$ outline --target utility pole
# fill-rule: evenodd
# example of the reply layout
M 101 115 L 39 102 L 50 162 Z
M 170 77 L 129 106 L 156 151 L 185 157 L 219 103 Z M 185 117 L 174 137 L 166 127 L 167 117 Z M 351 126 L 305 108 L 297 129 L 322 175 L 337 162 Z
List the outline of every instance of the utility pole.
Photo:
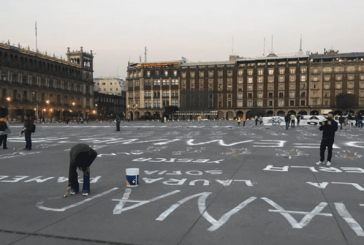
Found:
M 37 22 L 35 22 L 35 30 L 36 44 L 36 52 L 38 52 L 37 43 Z

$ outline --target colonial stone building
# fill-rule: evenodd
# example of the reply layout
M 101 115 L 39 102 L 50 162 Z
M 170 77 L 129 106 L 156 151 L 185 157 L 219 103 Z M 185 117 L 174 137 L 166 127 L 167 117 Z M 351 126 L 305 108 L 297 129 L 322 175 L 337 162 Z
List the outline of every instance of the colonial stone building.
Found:
M 9 108 L 9 118 L 21 118 L 27 110 L 34 110 L 37 118 L 53 118 L 57 120 L 63 119 L 67 117 L 87 116 L 92 110 L 94 106 L 93 95 L 94 90 L 93 81 L 93 57 L 92 50 L 89 52 L 84 52 L 82 46 L 79 51 L 72 51 L 68 48 L 66 55 L 67 60 L 47 55 L 47 53 L 34 52 L 27 48 L 17 47 L 6 44 L 0 43 L 0 106 Z
M 127 110 L 128 116 L 132 119 L 136 119 L 143 115 L 152 115 L 161 116 L 164 111 L 164 107 L 169 106 L 177 106 L 180 104 L 179 100 L 180 68 L 181 64 L 186 62 L 183 60 L 177 60 L 179 61 L 159 62 L 135 63 L 129 63 L 127 71 Z
M 364 53 L 347 53 L 343 54 L 335 53 L 315 54 L 307 55 L 299 52 L 292 55 L 278 56 L 272 53 L 265 57 L 245 58 L 231 55 L 229 61 L 221 62 L 204 62 L 190 63 L 179 61 L 142 63 L 128 64 L 127 93 L 127 103 L 132 110 L 131 116 L 138 117 L 147 113 L 162 115 L 165 106 L 172 105 L 178 106 L 182 112 L 190 110 L 191 115 L 196 116 L 200 113 L 206 117 L 217 114 L 221 118 L 231 118 L 248 114 L 254 108 L 259 108 L 265 111 L 267 115 L 278 115 L 282 116 L 288 113 L 307 115 L 314 114 L 325 114 L 332 109 L 335 104 L 335 96 L 340 93 L 354 93 L 359 106 L 353 112 L 364 112 Z
M 364 53 L 340 53 L 331 50 L 322 54 L 315 54 L 310 56 L 310 83 L 309 87 L 310 93 L 309 103 L 316 112 L 322 114 L 332 109 L 331 105 L 335 105 L 335 98 L 337 94 L 344 93 L 353 94 L 355 95 L 355 99 L 359 106 L 356 110 L 352 110 L 352 114 L 359 111 L 364 115 Z M 337 113 L 342 113 L 338 109 Z
M 95 91 L 106 94 L 122 95 L 122 91 L 126 91 L 126 87 L 123 80 L 119 78 L 95 78 L 94 81 Z
M 126 91 L 122 91 L 120 94 L 122 95 L 106 94 L 98 92 L 94 92 L 95 104 L 95 110 L 93 110 L 97 116 L 97 118 L 115 118 L 116 114 L 117 115 L 121 118 L 125 117 L 125 112 L 126 107 L 125 105 Z

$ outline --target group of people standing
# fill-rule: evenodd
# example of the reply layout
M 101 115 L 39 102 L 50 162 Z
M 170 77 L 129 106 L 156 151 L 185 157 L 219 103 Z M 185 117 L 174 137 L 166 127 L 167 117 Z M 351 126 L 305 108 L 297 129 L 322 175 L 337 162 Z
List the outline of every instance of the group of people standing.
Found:
M 7 119 L 6 118 L 8 111 L 8 110 L 4 108 L 0 108 L 0 146 L 2 145 L 4 150 L 8 149 L 7 144 L 7 138 L 8 134 L 11 134 L 11 131 L 9 123 Z M 31 134 L 35 131 L 35 127 L 34 122 L 31 116 L 29 115 L 25 115 L 24 118 L 24 122 L 22 131 L 20 132 L 20 136 L 24 133 L 26 145 L 24 149 L 22 150 L 32 150 L 32 145 Z
M 297 115 L 297 118 L 293 113 L 291 114 L 292 113 L 287 113 L 286 117 L 285 115 L 286 130 L 288 130 L 289 126 L 294 127 L 295 127 L 296 121 L 297 119 L 297 126 L 299 126 L 301 118 L 302 118 L 300 114 Z

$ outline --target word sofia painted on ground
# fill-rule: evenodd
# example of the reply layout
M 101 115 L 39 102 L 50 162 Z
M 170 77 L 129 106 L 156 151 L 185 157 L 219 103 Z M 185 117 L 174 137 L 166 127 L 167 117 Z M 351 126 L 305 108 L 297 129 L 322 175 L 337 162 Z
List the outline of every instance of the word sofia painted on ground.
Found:
M 350 185 L 354 187 L 358 190 L 360 191 L 364 191 L 364 188 L 360 186 L 360 185 L 356 183 L 342 182 L 331 182 L 331 184 L 340 185 Z M 320 189 L 325 189 L 329 183 L 329 182 L 316 183 L 310 182 L 305 182 L 308 184 L 316 187 Z
M 263 200 L 275 209 L 268 209 L 268 212 L 273 213 L 277 213 L 281 215 L 286 219 L 293 229 L 302 229 L 308 225 L 315 216 L 330 217 L 334 222 L 333 213 L 323 213 L 322 211 L 328 206 L 328 202 L 321 202 L 311 211 L 296 211 L 286 210 L 281 206 L 272 200 L 265 197 L 259 198 L 255 197 L 251 197 L 245 200 L 223 215 L 217 220 L 208 212 L 208 208 L 206 205 L 206 200 L 213 192 L 202 192 L 188 196 L 174 203 L 157 217 L 155 221 L 163 221 L 166 219 L 181 206 L 185 203 L 193 199 L 197 199 L 197 207 L 201 216 L 212 225 L 206 229 L 211 232 L 217 230 L 227 223 L 229 219 L 240 211 L 248 206 L 253 202 L 260 200 Z M 113 210 L 113 215 L 119 215 L 123 213 L 153 202 L 163 199 L 181 192 L 179 189 L 156 197 L 145 200 L 133 200 L 129 199 L 132 192 L 131 188 L 126 188 L 124 193 L 121 199 L 112 199 L 112 201 L 117 202 Z M 334 203 L 337 212 L 357 236 L 364 237 L 364 231 L 358 222 L 351 216 L 344 203 L 338 203 Z M 61 208 L 52 208 L 44 206 L 44 201 L 39 202 L 35 205 L 40 209 L 48 211 L 61 212 L 81 205 L 92 200 L 110 193 L 118 188 L 115 187 L 100 194 L 68 206 Z M 303 218 L 299 221 L 295 218 L 299 215 L 303 215 Z M 360 206 L 364 206 L 364 204 L 360 204 Z M 149 208 L 146 212 L 150 212 Z M 130 206 L 125 206 L 130 203 Z M 260 217 L 263 214 L 259 213 Z
M 267 167 L 262 170 L 269 171 L 284 172 L 288 172 L 289 170 L 289 168 L 297 168 L 308 169 L 313 172 L 319 172 L 319 171 L 333 173 L 340 173 L 344 171 L 346 173 L 364 173 L 364 169 L 355 167 L 340 167 L 340 169 L 333 167 L 319 167 L 319 169 L 318 170 L 314 167 L 304 166 L 291 166 L 275 167 L 272 165 L 268 165 Z
M 223 159 L 210 161 L 210 159 L 196 159 L 198 160 L 190 159 L 185 158 L 187 159 L 168 158 L 170 159 L 164 158 L 154 158 L 156 159 L 150 158 L 136 158 L 138 159 L 133 159 L 133 161 L 142 162 L 169 162 L 186 163 L 192 162 L 195 163 L 217 163 L 217 164 L 225 160 Z
M 148 175 L 156 174 L 161 175 L 165 174 L 166 175 L 182 175 L 182 171 L 179 170 L 168 173 L 168 170 L 144 170 L 144 173 Z M 203 175 L 203 172 L 204 171 L 195 170 L 191 170 L 184 172 L 189 175 Z M 204 172 L 208 174 L 215 175 L 222 174 L 222 170 L 206 170 Z
M 46 177 L 40 176 L 36 177 L 24 176 L 20 176 L 18 175 L 14 177 L 4 176 L 6 175 L 0 175 L 0 182 L 9 183 L 15 183 L 21 181 L 28 183 L 29 182 L 43 183 L 44 182 L 53 179 L 55 179 L 55 177 Z M 68 177 L 58 177 L 57 182 L 58 183 L 68 182 Z M 101 176 L 97 176 L 95 177 L 91 177 L 90 180 L 91 180 L 90 183 L 97 183 Z M 79 183 L 83 183 L 83 179 L 79 179 Z
M 252 184 L 251 180 L 235 180 L 231 179 L 225 180 L 215 179 L 216 182 L 224 186 L 229 186 L 234 182 L 243 182 L 248 186 L 253 186 L 253 182 Z M 183 185 L 187 180 L 187 178 L 177 179 L 169 178 L 171 179 L 166 180 L 162 182 L 165 185 Z M 209 186 L 210 182 L 210 180 L 202 179 L 197 179 L 189 182 L 189 186 L 194 186 L 198 184 L 199 182 L 203 182 L 202 186 Z M 149 184 L 157 182 L 164 179 L 165 178 L 155 178 L 157 179 L 149 178 L 142 178 L 146 184 Z

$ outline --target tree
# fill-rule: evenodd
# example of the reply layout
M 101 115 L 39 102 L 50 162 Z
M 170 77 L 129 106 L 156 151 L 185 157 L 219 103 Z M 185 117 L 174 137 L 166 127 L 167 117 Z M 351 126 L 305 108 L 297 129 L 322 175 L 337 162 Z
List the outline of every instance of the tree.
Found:
M 353 94 L 341 93 L 336 96 L 336 105 L 332 107 L 346 111 L 352 109 L 358 105 L 355 100 L 355 95 Z

